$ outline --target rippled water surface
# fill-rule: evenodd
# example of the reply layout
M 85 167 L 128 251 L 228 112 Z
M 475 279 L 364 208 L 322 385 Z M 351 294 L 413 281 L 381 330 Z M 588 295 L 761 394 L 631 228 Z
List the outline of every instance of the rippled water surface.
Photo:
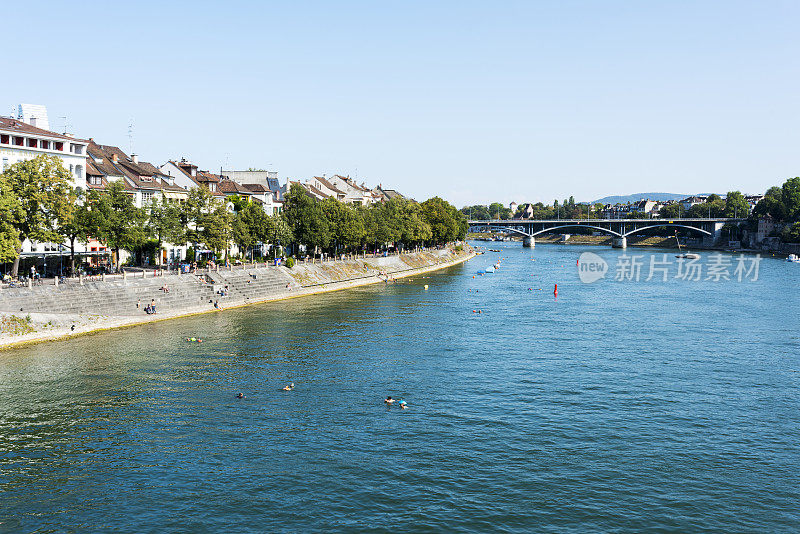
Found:
M 544 245 L 529 251 L 514 243 L 455 268 L 423 278 L 150 325 L 0 353 L 0 532 L 294 532 L 303 531 L 578 532 L 796 532 L 800 530 L 800 325 L 800 265 L 765 258 L 757 282 L 661 281 L 579 283 L 575 260 L 585 249 L 600 254 L 614 267 L 621 250 Z M 497 274 L 472 276 L 500 256 L 505 258 Z M 410 409 L 385 408 L 385 395 L 406 399 Z M 201 336 L 203 344 L 185 343 L 186 336 Z M 294 392 L 279 391 L 290 380 L 297 385 Z

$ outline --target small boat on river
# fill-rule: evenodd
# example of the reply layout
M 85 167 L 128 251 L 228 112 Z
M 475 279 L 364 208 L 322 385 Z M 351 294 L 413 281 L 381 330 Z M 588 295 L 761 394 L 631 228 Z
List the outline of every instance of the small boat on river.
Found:
M 681 246 L 676 230 L 675 234 L 675 238 L 679 249 L 679 254 L 675 255 L 676 258 L 693 259 L 699 259 L 700 255 L 695 253 L 685 252 L 686 253 L 681 252 Z

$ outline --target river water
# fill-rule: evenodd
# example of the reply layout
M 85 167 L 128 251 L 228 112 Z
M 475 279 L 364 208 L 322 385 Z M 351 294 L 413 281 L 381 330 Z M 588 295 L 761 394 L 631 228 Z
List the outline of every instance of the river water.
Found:
M 800 528 L 800 265 L 766 257 L 741 283 L 734 274 L 735 255 L 728 280 L 687 280 L 659 274 L 647 282 L 650 254 L 675 262 L 673 253 L 552 245 L 528 249 L 506 242 L 500 250 L 427 277 L 154 324 L 0 353 L 0 532 L 287 532 L 312 531 L 477 532 L 797 532 Z M 578 279 L 576 258 L 589 250 L 609 264 L 607 277 L 587 285 Z M 632 255 L 643 255 L 641 280 L 613 280 Z M 386 394 L 408 401 L 407 410 L 383 405 Z M 475 272 L 504 257 L 499 271 L 479 277 Z M 279 390 L 290 381 L 297 385 L 292 393 Z M 186 343 L 185 337 L 200 336 L 204 343 Z

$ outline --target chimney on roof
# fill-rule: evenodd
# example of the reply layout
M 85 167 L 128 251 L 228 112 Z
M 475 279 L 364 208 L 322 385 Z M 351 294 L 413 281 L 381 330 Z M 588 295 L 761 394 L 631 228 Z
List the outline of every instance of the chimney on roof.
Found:
M 113 153 L 112 156 L 112 160 L 114 163 L 118 163 L 118 155 L 115 153 Z
M 37 125 L 37 118 L 32 116 L 29 121 L 31 126 L 36 127 Z
M 131 154 L 131 159 L 134 164 L 138 164 L 138 155 L 136 154 Z

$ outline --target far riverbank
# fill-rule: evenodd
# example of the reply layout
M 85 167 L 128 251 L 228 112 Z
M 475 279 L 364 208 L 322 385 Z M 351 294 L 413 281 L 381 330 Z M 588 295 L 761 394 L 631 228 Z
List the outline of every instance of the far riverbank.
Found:
M 571 234 L 568 239 L 564 242 L 563 235 L 546 235 L 536 236 L 536 245 L 544 244 L 553 245 L 567 245 L 612 246 L 612 238 L 608 236 L 581 235 Z M 657 248 L 679 250 L 674 237 L 648 236 L 628 236 L 627 241 L 628 248 Z M 733 248 L 721 246 L 714 246 L 704 245 L 699 241 L 681 245 L 681 249 L 704 250 L 713 250 L 725 252 L 773 254 L 781 256 L 785 256 L 790 253 L 800 253 L 800 245 L 793 245 L 797 250 L 776 251 L 744 248 Z M 468 240 L 480 242 L 481 246 L 491 247 L 492 241 L 482 241 L 473 235 L 469 235 Z M 512 237 L 512 241 L 522 244 L 520 240 Z

